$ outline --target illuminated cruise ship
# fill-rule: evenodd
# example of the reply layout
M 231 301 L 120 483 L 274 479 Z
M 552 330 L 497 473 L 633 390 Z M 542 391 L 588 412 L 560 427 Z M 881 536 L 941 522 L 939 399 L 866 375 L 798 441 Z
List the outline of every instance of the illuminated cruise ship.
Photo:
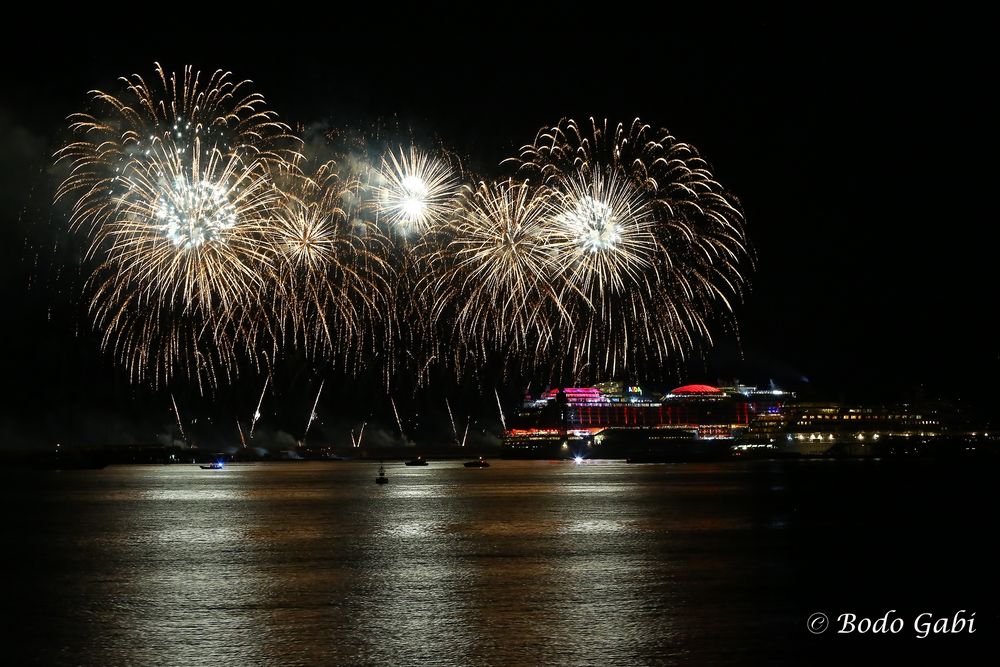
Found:
M 988 434 L 969 426 L 952 404 L 933 401 L 871 405 L 796 400 L 796 394 L 778 389 L 744 386 L 735 381 L 722 387 L 691 383 L 660 395 L 614 381 L 593 386 L 551 389 L 538 396 L 528 396 L 506 429 L 503 442 L 506 456 L 532 458 L 627 458 L 637 460 L 691 460 L 737 456 L 878 456 L 917 452 L 928 445 L 988 438 Z
M 565 458 L 576 456 L 611 458 L 712 458 L 727 454 L 731 443 L 746 430 L 750 423 L 750 402 L 743 394 L 700 384 L 684 385 L 664 394 L 647 393 L 640 387 L 611 382 L 589 387 L 568 387 L 549 390 L 536 397 L 528 396 L 505 432 L 504 445 L 507 454 L 514 457 Z

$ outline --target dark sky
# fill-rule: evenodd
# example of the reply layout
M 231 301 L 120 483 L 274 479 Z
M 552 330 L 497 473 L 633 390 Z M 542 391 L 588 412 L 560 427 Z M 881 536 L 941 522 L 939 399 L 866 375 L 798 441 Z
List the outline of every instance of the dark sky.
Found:
M 752 294 L 739 310 L 740 336 L 721 334 L 717 349 L 691 365 L 677 382 L 737 376 L 748 382 L 776 381 L 809 394 L 834 398 L 901 398 L 920 393 L 985 403 L 1000 369 L 994 321 L 994 186 L 995 63 L 984 16 L 891 14 L 676 14 L 672 8 L 630 9 L 621 4 L 590 12 L 551 6 L 516 15 L 503 5 L 449 11 L 424 4 L 401 16 L 380 5 L 333 13 L 238 17 L 129 16 L 119 25 L 113 8 L 72 18 L 72 26 L 52 27 L 49 18 L 27 21 L 30 49 L 5 39 L 0 108 L 0 219 L 5 354 L 0 364 L 7 399 L 0 409 L 0 445 L 60 439 L 148 440 L 170 422 L 169 394 L 132 386 L 90 338 L 77 306 L 72 266 L 56 279 L 51 240 L 61 236 L 65 219 L 49 205 L 48 157 L 59 143 L 65 115 L 83 108 L 90 88 L 114 89 L 117 75 L 151 72 L 154 60 L 174 69 L 188 63 L 207 71 L 222 67 L 253 81 L 288 123 L 371 123 L 378 117 L 436 135 L 488 169 L 559 117 L 642 118 L 697 146 L 713 165 L 717 178 L 742 199 L 757 257 Z M 299 435 L 320 378 L 300 361 L 290 360 L 261 427 Z M 370 412 L 379 420 L 391 417 L 385 392 L 333 380 L 320 414 L 332 437 Z M 221 421 L 251 411 L 262 380 L 252 375 L 222 396 L 200 399 L 177 386 L 187 411 Z M 400 397 L 408 416 L 451 395 L 460 412 L 478 415 L 484 428 L 496 420 L 491 386 L 473 390 L 443 385 L 433 397 Z M 508 400 L 521 389 L 495 382 Z

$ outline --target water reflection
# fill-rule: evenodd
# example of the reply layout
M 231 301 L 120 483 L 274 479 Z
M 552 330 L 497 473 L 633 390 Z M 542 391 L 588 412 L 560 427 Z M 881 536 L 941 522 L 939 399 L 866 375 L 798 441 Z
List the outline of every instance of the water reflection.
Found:
M 496 461 L 489 470 L 465 470 L 459 462 L 412 470 L 393 465 L 385 488 L 372 483 L 377 463 L 310 463 L 234 466 L 219 474 L 185 466 L 114 467 L 86 474 L 9 478 L 3 486 L 10 601 L 24 611 L 10 622 L 16 633 L 46 627 L 46 642 L 18 645 L 14 663 L 67 664 L 291 665 L 354 664 L 647 664 L 660 662 L 719 663 L 732 643 L 774 659 L 763 650 L 794 615 L 791 601 L 803 580 L 792 536 L 806 527 L 800 507 L 804 487 L 782 467 L 574 465 Z M 838 525 L 821 513 L 824 532 Z

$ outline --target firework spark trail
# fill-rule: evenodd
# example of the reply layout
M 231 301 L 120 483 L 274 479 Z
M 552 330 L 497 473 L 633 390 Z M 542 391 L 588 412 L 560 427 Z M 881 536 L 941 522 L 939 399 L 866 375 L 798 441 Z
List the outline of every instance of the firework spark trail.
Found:
M 450 421 L 451 427 L 453 432 L 453 436 L 454 442 L 458 443 L 458 438 L 456 425 L 450 405 L 448 398 L 446 396 L 446 405 Z
M 250 439 L 253 439 L 255 425 L 261 416 L 260 410 L 262 402 L 271 376 L 267 376 L 258 401 L 256 408 L 252 417 L 251 426 L 249 434 Z M 242 430 L 241 435 L 242 437 Z
M 503 430 L 506 431 L 506 422 L 505 417 L 500 399 L 497 388 L 495 386 L 494 390 L 500 419 Z
M 393 398 L 390 395 L 390 399 L 399 430 L 401 438 L 405 444 L 406 438 L 405 433 L 404 433 L 400 416 Z
M 363 435 L 367 422 L 363 422 L 357 438 L 357 448 L 360 448 L 362 443 Z
M 245 436 L 238 418 L 237 417 L 236 422 L 238 432 L 240 437 L 241 445 L 244 449 L 247 447 L 247 442 Z M 252 438 L 252 433 L 251 436 Z
M 316 409 L 326 380 L 322 380 L 317 395 L 311 410 L 303 436 L 303 442 L 305 442 L 312 423 L 317 417 Z
M 177 404 L 173 393 L 171 393 L 171 398 L 175 414 L 176 419 L 182 439 L 186 442 L 186 436 L 183 427 Z
M 467 437 L 471 420 L 471 416 L 467 416 L 467 422 L 466 426 L 460 446 L 464 448 L 466 444 Z

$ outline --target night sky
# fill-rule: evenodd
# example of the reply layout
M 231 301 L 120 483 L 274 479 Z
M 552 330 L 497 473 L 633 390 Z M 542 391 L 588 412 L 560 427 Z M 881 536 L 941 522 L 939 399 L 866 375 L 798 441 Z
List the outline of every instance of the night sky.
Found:
M 204 15 L 188 20 L 165 16 L 115 25 L 111 9 L 79 18 L 73 27 L 51 27 L 48 17 L 26 22 L 38 35 L 28 50 L 5 39 L 0 108 L 0 262 L 4 348 L 0 369 L 7 397 L 0 409 L 0 447 L 75 442 L 148 441 L 170 429 L 169 392 L 134 386 L 99 348 L 77 303 L 81 285 L 72 264 L 55 274 L 73 244 L 65 239 L 65 213 L 51 206 L 50 156 L 65 135 L 63 118 L 85 107 L 88 89 L 118 90 L 116 76 L 138 72 L 151 75 L 154 60 L 176 70 L 189 63 L 203 70 L 230 69 L 237 78 L 250 78 L 287 123 L 315 128 L 331 123 L 368 125 L 382 118 L 450 144 L 487 174 L 501 174 L 494 165 L 562 116 L 630 121 L 635 115 L 698 147 L 743 206 L 756 256 L 752 293 L 738 311 L 739 336 L 720 331 L 717 348 L 688 365 L 675 383 L 737 377 L 748 383 L 774 382 L 807 395 L 835 399 L 892 401 L 924 394 L 988 406 L 1000 369 L 996 337 L 993 263 L 996 219 L 993 184 L 995 70 L 984 17 L 965 15 L 832 15 L 815 18 L 779 13 L 685 16 L 666 8 L 588 13 L 561 7 L 515 17 L 503 6 L 456 13 L 426 5 L 385 25 L 386 8 L 371 4 L 371 12 L 240 19 L 239 25 Z M 277 372 L 274 392 L 266 398 L 260 428 L 299 437 L 321 376 L 329 385 L 319 411 L 321 437 L 338 438 L 368 415 L 388 426 L 392 411 L 378 382 L 318 374 L 304 360 L 291 358 Z M 461 387 L 442 379 L 429 395 L 398 390 L 402 410 L 442 429 L 445 395 L 459 413 L 477 418 L 477 428 L 498 431 L 493 385 L 510 405 L 525 387 L 467 380 Z M 205 438 L 235 438 L 234 416 L 251 414 L 263 378 L 249 373 L 239 384 L 210 398 L 176 385 L 182 411 L 227 424 Z

